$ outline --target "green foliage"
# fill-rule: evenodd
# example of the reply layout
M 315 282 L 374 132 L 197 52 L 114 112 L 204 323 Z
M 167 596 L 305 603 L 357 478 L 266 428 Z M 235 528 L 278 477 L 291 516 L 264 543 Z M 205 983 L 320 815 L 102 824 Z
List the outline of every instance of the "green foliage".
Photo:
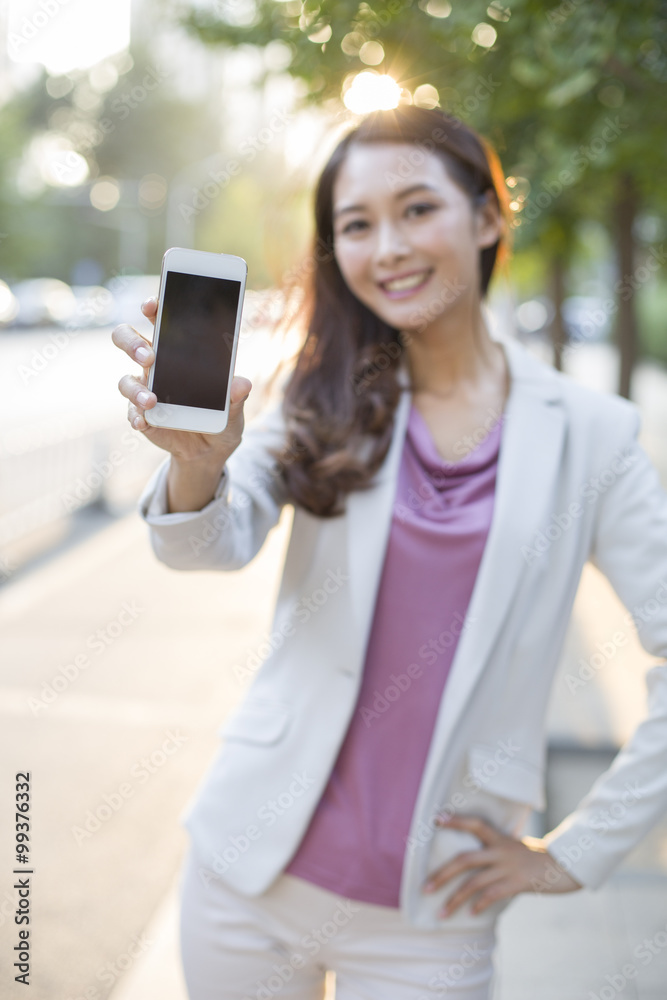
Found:
M 667 14 L 662 0 L 564 0 L 546 6 L 542 0 L 493 0 L 451 0 L 451 11 L 443 0 L 390 0 L 370 3 L 357 0 L 255 0 L 255 17 L 247 24 L 232 23 L 235 7 L 219 3 L 215 12 L 189 8 L 184 20 L 189 29 L 208 44 L 229 46 L 250 45 L 264 47 L 281 43 L 288 51 L 288 73 L 304 82 L 303 100 L 336 111 L 342 109 L 341 90 L 347 76 L 371 68 L 390 75 L 412 92 L 424 82 L 438 89 L 441 107 L 456 114 L 489 137 L 499 151 L 506 175 L 520 178 L 523 197 L 514 235 L 517 259 L 529 250 L 546 258 L 572 256 L 581 222 L 590 219 L 607 226 L 612 238 L 615 224 L 614 207 L 619 174 L 632 173 L 645 211 L 664 214 L 667 196 L 659 180 L 664 169 L 664 137 L 667 132 Z M 358 55 L 361 44 L 376 41 L 385 49 L 383 62 L 369 68 Z M 492 46 L 476 44 L 472 35 L 481 22 L 497 32 Z

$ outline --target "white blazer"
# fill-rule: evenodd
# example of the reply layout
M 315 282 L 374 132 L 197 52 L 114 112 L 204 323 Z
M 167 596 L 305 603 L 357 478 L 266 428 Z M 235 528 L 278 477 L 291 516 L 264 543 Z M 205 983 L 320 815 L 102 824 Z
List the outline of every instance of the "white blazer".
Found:
M 420 893 L 425 877 L 458 852 L 481 846 L 469 833 L 433 827 L 437 811 L 476 814 L 519 837 L 532 808 L 544 808 L 545 711 L 583 565 L 590 559 L 607 577 L 638 627 L 642 647 L 659 658 L 667 657 L 667 499 L 657 473 L 637 439 L 641 421 L 637 407 L 625 399 L 588 390 L 536 358 L 517 341 L 502 338 L 512 377 L 499 456 L 493 518 L 467 614 L 441 702 L 414 810 L 401 883 L 401 907 L 409 924 L 427 929 L 442 926 L 435 913 L 465 874 L 433 894 Z M 296 508 L 272 630 L 278 640 L 255 676 L 245 698 L 220 731 L 224 741 L 184 819 L 202 860 L 201 877 L 219 877 L 244 895 L 266 891 L 294 855 L 325 786 L 355 707 L 378 584 L 390 528 L 397 476 L 411 399 L 404 382 L 390 450 L 370 489 L 351 493 L 342 516 L 326 520 Z M 255 557 L 287 499 L 267 448 L 282 441 L 283 425 L 279 406 L 248 423 L 241 445 L 230 458 L 213 500 L 199 512 L 165 514 L 167 458 L 150 479 L 139 501 L 157 558 L 175 569 L 238 569 Z M 667 809 L 667 666 L 662 662 L 648 671 L 648 715 L 581 803 L 546 839 L 551 853 L 585 886 L 597 888 Z M 471 929 L 487 925 L 509 901 L 501 901 L 477 916 L 465 905 L 448 919 L 448 926 Z

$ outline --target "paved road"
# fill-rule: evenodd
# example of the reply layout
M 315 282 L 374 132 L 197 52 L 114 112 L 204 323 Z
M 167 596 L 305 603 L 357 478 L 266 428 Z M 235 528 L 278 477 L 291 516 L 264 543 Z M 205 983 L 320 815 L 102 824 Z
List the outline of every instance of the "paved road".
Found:
M 11 879 L 13 775 L 29 768 L 33 787 L 33 1000 L 184 1000 L 175 954 L 173 886 L 186 841 L 177 819 L 215 748 L 217 726 L 242 693 L 233 665 L 244 661 L 267 627 L 288 525 L 283 522 L 255 562 L 237 574 L 175 573 L 155 561 L 139 518 L 129 515 L 33 573 L 5 587 L 0 600 L 0 859 L 0 996 L 9 1000 L 27 993 L 12 981 L 8 958 L 17 939 L 11 917 L 16 901 Z M 667 949 L 658 945 L 667 920 L 667 839 L 661 834 L 632 858 L 602 892 L 556 898 L 522 897 L 508 911 L 502 921 L 497 1000 L 576 1000 L 600 995 L 623 962 L 636 964 L 638 974 L 613 996 L 665 1000 Z M 556 683 L 551 723 L 553 733 L 597 738 L 600 733 L 623 734 L 641 711 L 641 663 L 620 661 L 569 704 L 560 678 Z M 576 662 L 612 624 L 619 609 L 592 570 L 581 589 L 565 656 Z M 662 442 L 664 381 L 652 371 L 644 374 L 647 448 Z M 564 810 L 590 764 L 584 756 L 554 791 L 555 809 Z M 578 356 L 587 381 L 610 373 L 610 355 L 602 350 Z M 656 952 L 647 963 L 634 952 L 648 936 Z

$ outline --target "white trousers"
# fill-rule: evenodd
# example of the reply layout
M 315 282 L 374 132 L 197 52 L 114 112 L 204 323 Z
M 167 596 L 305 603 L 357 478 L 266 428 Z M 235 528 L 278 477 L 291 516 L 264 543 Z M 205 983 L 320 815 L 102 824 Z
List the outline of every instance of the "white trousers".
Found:
M 407 925 L 399 909 L 349 899 L 284 872 L 263 895 L 251 898 L 241 895 L 216 877 L 205 885 L 197 870 L 201 867 L 191 849 L 184 866 L 181 885 L 181 953 L 189 1000 L 323 1000 L 326 970 L 335 971 L 337 1000 L 489 1000 L 493 975 L 492 955 L 495 942 L 494 928 L 470 934 L 447 929 L 425 930 Z

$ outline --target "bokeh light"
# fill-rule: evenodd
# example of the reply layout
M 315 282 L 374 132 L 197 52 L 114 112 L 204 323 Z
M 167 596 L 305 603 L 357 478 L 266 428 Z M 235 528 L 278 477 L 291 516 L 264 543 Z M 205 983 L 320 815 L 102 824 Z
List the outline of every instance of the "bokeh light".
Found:
M 438 18 L 447 18 L 451 13 L 452 7 L 448 0 L 428 0 L 428 1 L 423 8 L 429 15 Z
M 429 84 L 422 84 L 414 90 L 413 99 L 413 103 L 418 106 L 426 108 L 433 108 L 439 105 L 439 95 L 437 89 L 433 86 Z
M 378 65 L 384 60 L 385 54 L 383 46 L 376 41 L 366 41 L 361 47 L 359 51 L 359 57 L 361 61 L 368 65 Z
M 401 96 L 401 88 L 391 76 L 378 74 L 371 71 L 363 71 L 354 77 L 349 88 L 344 92 L 343 100 L 347 108 L 355 114 L 366 114 L 376 110 L 387 110 L 397 107 Z
M 98 210 L 104 212 L 110 211 L 118 204 L 120 197 L 120 187 L 117 181 L 111 177 L 101 177 L 91 187 L 89 196 L 92 206 Z
M 165 202 L 168 191 L 168 185 L 166 179 L 161 175 L 154 173 L 150 173 L 143 176 L 139 185 L 139 201 L 141 208 L 149 212 L 159 211 Z
M 473 30 L 471 35 L 473 42 L 481 47 L 488 48 L 492 47 L 496 40 L 497 36 L 496 30 L 490 25 L 484 22 L 480 22 Z
M 57 3 L 36 3 L 31 0 L 10 0 L 8 12 L 7 53 L 12 61 L 23 63 L 41 63 L 52 76 L 63 75 L 74 69 L 86 69 L 100 62 L 108 56 L 127 48 L 130 42 L 130 0 L 67 0 L 67 4 Z

